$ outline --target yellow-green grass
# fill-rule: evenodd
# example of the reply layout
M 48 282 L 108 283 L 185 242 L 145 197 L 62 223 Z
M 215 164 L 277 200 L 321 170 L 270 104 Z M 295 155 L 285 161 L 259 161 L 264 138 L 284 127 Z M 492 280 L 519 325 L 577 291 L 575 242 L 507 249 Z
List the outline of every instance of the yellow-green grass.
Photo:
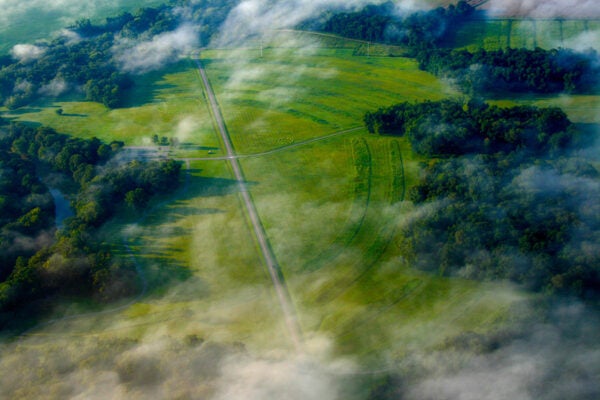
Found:
M 199 146 L 215 148 L 220 147 L 213 132 L 212 121 L 208 111 L 195 66 L 187 60 L 162 70 L 135 77 L 135 85 L 125 101 L 124 108 L 109 109 L 99 103 L 80 101 L 66 101 L 44 102 L 34 106 L 13 111 L 4 110 L 4 117 L 17 121 L 34 122 L 55 128 L 57 131 L 85 138 L 96 137 L 107 142 L 114 140 L 123 141 L 127 145 L 152 145 L 152 135 L 180 138 L 180 142 Z M 63 111 L 62 116 L 56 113 L 60 107 Z
M 417 272 L 405 264 L 401 227 L 415 211 L 401 201 L 418 177 L 420 158 L 413 153 L 405 139 L 373 136 L 362 130 L 265 155 L 241 159 L 251 193 L 284 276 L 306 337 L 323 336 L 333 339 L 336 353 L 364 358 L 381 368 L 386 353 L 393 359 L 418 346 L 435 346 L 465 330 L 484 333 L 499 328 L 510 315 L 509 306 L 526 298 L 513 289 L 501 284 L 482 285 L 464 280 L 443 278 Z M 106 238 L 128 253 L 120 238 L 124 238 L 140 266 L 145 270 L 150 288 L 140 303 L 117 312 L 55 324 L 35 333 L 55 335 L 74 334 L 140 339 L 156 333 L 180 337 L 195 334 L 214 342 L 242 342 L 253 352 L 291 347 L 280 309 L 226 161 L 192 161 L 189 182 L 171 199 L 159 200 L 143 218 L 127 218 L 128 224 L 122 229 L 123 219 L 107 227 Z M 353 57 L 349 49 L 319 49 L 287 57 L 291 52 L 270 48 L 263 59 L 246 57 L 250 51 L 215 50 L 202 54 L 238 153 L 261 152 L 360 125 L 364 111 L 406 100 L 438 99 L 453 93 L 431 75 L 419 71 L 413 61 L 400 58 Z M 193 81 L 188 70 L 172 74 L 186 77 L 163 93 L 173 93 L 175 103 L 179 94 L 196 92 L 200 80 Z M 232 85 L 233 66 L 256 72 Z M 263 93 L 275 89 L 296 94 L 278 102 Z M 148 81 L 151 92 L 171 75 Z M 218 144 L 214 130 L 206 140 Z M 196 109 L 208 116 L 205 103 Z M 152 104 L 143 100 L 138 109 Z
M 413 348 L 441 345 L 447 339 L 466 331 L 485 333 L 500 329 L 510 315 L 511 306 L 527 298 L 507 285 L 495 284 L 486 285 L 453 278 L 443 278 L 415 271 L 403 261 L 401 226 L 411 217 L 412 209 L 398 197 L 396 176 L 400 173 L 394 157 L 396 147 L 401 149 L 403 162 L 402 179 L 410 185 L 414 184 L 418 174 L 420 158 L 413 153 L 405 139 L 373 136 L 361 131 L 266 156 L 244 159 L 242 165 L 250 182 L 253 196 L 296 307 L 306 336 L 323 335 L 332 339 L 338 354 L 357 356 L 380 369 L 385 354 L 399 357 Z
M 475 20 L 468 22 L 456 32 L 455 39 L 452 46 L 471 49 L 484 48 L 488 50 L 502 49 L 507 47 L 532 49 L 538 47 L 548 49 L 560 47 L 576 47 L 580 48 L 585 45 L 580 41 L 585 39 L 585 33 L 597 31 L 600 26 L 600 21 L 594 20 L 587 21 L 579 20 L 519 19 L 506 19 Z M 589 36 L 586 46 L 598 48 L 598 44 Z
M 517 98 L 491 100 L 489 103 L 504 107 L 508 107 L 518 105 L 533 105 L 539 107 L 558 107 L 564 110 L 572 122 L 582 124 L 600 124 L 600 96 L 596 95 L 570 95 L 548 96 L 524 96 Z
M 307 336 L 324 335 L 333 339 L 340 354 L 379 357 L 387 350 L 401 354 L 413 346 L 424 345 L 434 346 L 465 330 L 485 333 L 498 328 L 509 315 L 510 305 L 525 298 L 511 288 L 501 285 L 482 286 L 473 282 L 437 277 L 416 272 L 403 262 L 401 227 L 411 215 L 411 207 L 401 201 L 418 177 L 420 158 L 413 153 L 405 139 L 372 136 L 363 131 L 352 133 L 258 157 L 243 158 L 241 162 L 255 202 Z M 359 125 L 365 111 L 407 100 L 439 99 L 454 94 L 432 76 L 419 71 L 413 61 L 400 58 L 378 58 L 356 57 L 346 49 L 303 49 L 296 53 L 268 47 L 260 59 L 257 50 L 212 50 L 202 55 L 235 146 L 239 153 L 256 153 Z M 435 322 L 442 326 L 435 334 L 423 335 Z M 289 94 L 282 98 L 267 96 L 275 93 Z
M 363 116 L 366 111 L 408 100 L 439 99 L 452 94 L 451 90 L 433 76 L 417 69 L 416 61 L 404 58 L 353 56 L 353 50 L 317 48 L 311 47 L 298 49 L 267 48 L 262 59 L 257 50 L 216 50 L 204 52 L 202 57 L 215 90 L 234 144 L 239 153 L 252 153 L 267 150 L 271 148 L 361 125 Z
M 123 257 L 132 254 L 148 282 L 148 290 L 143 297 L 125 308 L 105 314 L 96 314 L 65 320 L 31 332 L 32 337 L 44 338 L 43 343 L 56 343 L 63 336 L 143 340 L 153 336 L 172 337 L 180 340 L 192 334 L 214 343 L 243 343 L 250 350 L 257 353 L 274 348 L 285 350 L 291 346 L 270 278 L 263 266 L 256 244 L 241 208 L 236 185 L 230 178 L 230 173 L 226 161 L 211 162 L 191 162 L 189 180 L 170 198 L 157 201 L 142 216 L 126 216 L 104 227 L 103 238 L 117 248 Z M 73 310 L 62 309 L 66 316 L 80 313 L 75 306 Z M 124 247 L 125 242 L 130 250 Z

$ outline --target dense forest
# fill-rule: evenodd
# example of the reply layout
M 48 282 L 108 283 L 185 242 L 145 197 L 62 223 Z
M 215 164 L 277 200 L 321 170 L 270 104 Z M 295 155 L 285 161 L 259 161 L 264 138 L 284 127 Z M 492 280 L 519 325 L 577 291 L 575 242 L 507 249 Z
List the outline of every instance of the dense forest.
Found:
M 462 90 L 471 95 L 493 95 L 508 91 L 516 92 L 555 93 L 562 92 L 579 93 L 597 90 L 600 83 L 600 70 L 598 54 L 593 50 L 583 53 L 567 49 L 544 50 L 539 48 L 534 50 L 509 48 L 504 50 L 488 51 L 480 49 L 472 53 L 466 50 L 430 49 L 420 49 L 417 56 L 420 68 L 439 76 L 443 76 L 456 82 Z
M 10 322 L 12 313 L 17 312 L 38 299 L 62 295 L 92 296 L 101 301 L 115 299 L 132 294 L 138 289 L 138 279 L 134 266 L 130 261 L 114 256 L 110 247 L 96 239 L 96 230 L 120 209 L 129 208 L 134 211 L 143 209 L 152 196 L 172 192 L 179 183 L 180 164 L 172 160 L 149 162 L 134 161 L 129 163 L 111 162 L 112 157 L 123 145 L 119 142 L 106 144 L 95 138 L 88 140 L 72 138 L 44 127 L 34 128 L 20 123 L 1 128 L 0 141 L 1 194 L 0 207 L 0 328 Z M 55 205 L 45 181 L 49 174 L 61 176 L 64 186 L 72 188 L 70 194 L 74 215 L 66 220 L 63 229 L 57 230 L 55 224 Z
M 578 158 L 568 156 L 568 150 L 581 143 L 576 129 L 560 109 L 528 107 L 501 108 L 474 101 L 465 106 L 458 102 L 447 100 L 441 102 L 403 103 L 365 115 L 365 123 L 371 133 L 406 136 L 417 153 L 433 158 L 423 166 L 423 175 L 410 194 L 411 199 L 424 210 L 424 215 L 405 228 L 405 248 L 413 264 L 423 269 L 446 275 L 454 274 L 475 279 L 508 279 L 521 283 L 534 290 L 577 295 L 586 298 L 597 298 L 600 293 L 600 254 L 593 249 L 600 240 L 600 211 L 597 200 L 600 193 L 600 176 L 594 166 Z
M 396 6 L 393 2 L 389 1 L 379 5 L 367 5 L 361 11 L 333 13 L 318 21 L 308 21 L 302 24 L 302 28 L 324 31 L 342 36 L 369 41 L 387 43 L 408 46 L 414 55 L 421 49 L 436 48 L 452 41 L 453 33 L 457 31 L 460 25 L 470 19 L 476 11 L 466 1 L 460 1 L 455 5 L 450 5 L 446 7 L 439 7 L 429 11 L 420 11 L 404 16 L 397 13 Z
M 22 107 L 43 96 L 57 96 L 65 92 L 82 91 L 87 100 L 99 102 L 110 108 L 114 108 L 123 105 L 124 94 L 134 83 L 128 72 L 121 69 L 115 55 L 115 49 L 119 41 L 147 41 L 159 34 L 176 30 L 181 22 L 182 5 L 187 7 L 186 17 L 191 22 L 200 22 L 196 33 L 200 44 L 206 44 L 226 17 L 233 4 L 233 0 L 227 1 L 205 0 L 191 3 L 183 0 L 178 0 L 159 7 L 139 9 L 135 14 L 125 13 L 113 18 L 107 18 L 104 23 L 95 25 L 88 19 L 79 20 L 67 30 L 68 33 L 48 43 L 40 43 L 36 45 L 25 45 L 27 55 L 20 58 L 0 57 L 0 103 L 11 109 Z

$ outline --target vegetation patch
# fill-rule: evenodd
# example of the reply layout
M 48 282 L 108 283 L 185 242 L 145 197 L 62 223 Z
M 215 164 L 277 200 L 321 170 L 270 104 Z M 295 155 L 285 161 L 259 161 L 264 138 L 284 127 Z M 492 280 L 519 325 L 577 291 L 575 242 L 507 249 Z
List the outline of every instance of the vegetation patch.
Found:
M 430 161 L 421 182 L 411 190 L 411 199 L 418 204 L 428 204 L 430 208 L 426 216 L 407 227 L 407 247 L 412 253 L 413 262 L 425 270 L 436 271 L 443 275 L 454 274 L 481 279 L 507 278 L 525 284 L 532 289 L 560 293 L 574 293 L 588 299 L 596 299 L 600 274 L 597 257 L 584 251 L 587 241 L 584 237 L 597 239 L 598 220 L 588 204 L 598 189 L 598 170 L 584 160 L 565 157 L 567 149 L 576 144 L 574 127 L 561 110 L 524 107 L 502 109 L 472 102 L 466 109 L 459 103 L 447 101 L 438 103 L 402 104 L 366 116 L 366 122 L 372 132 L 407 135 L 416 151 L 424 155 L 441 157 L 438 161 Z
M 128 207 L 135 211 L 143 209 L 152 196 L 172 190 L 179 184 L 179 164 L 171 160 L 152 163 L 106 164 L 123 143 L 105 144 L 98 140 L 73 139 L 47 128 L 34 128 L 14 124 L 3 129 L 0 146 L 6 157 L 3 163 L 7 177 L 21 177 L 20 181 L 5 182 L 4 211 L 12 214 L 25 213 L 16 220 L 8 219 L 4 221 L 0 243 L 3 248 L 3 261 L 0 288 L 0 329 L 23 322 L 10 317 L 11 313 L 31 313 L 29 307 L 32 302 L 58 295 L 67 296 L 93 296 L 102 301 L 114 300 L 133 294 L 138 288 L 136 266 L 111 254 L 111 248 L 96 239 L 97 228 L 111 218 L 119 207 Z M 42 182 L 43 178 L 61 182 L 61 188 L 70 188 L 74 216 L 65 220 L 65 226 L 57 232 L 54 223 L 54 201 L 48 197 L 48 189 Z M 26 196 L 23 210 L 14 210 L 15 196 Z M 53 171 L 54 176 L 49 177 L 49 171 Z

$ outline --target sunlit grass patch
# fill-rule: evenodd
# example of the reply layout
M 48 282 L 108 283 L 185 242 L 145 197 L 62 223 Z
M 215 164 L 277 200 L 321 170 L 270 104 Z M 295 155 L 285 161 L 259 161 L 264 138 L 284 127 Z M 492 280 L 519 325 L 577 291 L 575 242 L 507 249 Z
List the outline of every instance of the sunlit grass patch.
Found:
M 598 47 L 597 41 L 593 41 L 593 36 L 589 36 L 586 43 L 581 43 L 581 38 L 585 39 L 586 35 L 598 30 L 600 24 L 597 20 L 565 19 L 540 19 L 516 18 L 492 19 L 467 21 L 456 33 L 453 45 L 459 48 L 467 48 L 471 50 L 481 48 L 492 50 L 504 49 L 508 47 L 533 49 L 537 47 L 548 49 L 563 47 Z
M 45 102 L 38 105 L 12 112 L 5 110 L 4 116 L 12 120 L 37 123 L 52 127 L 58 131 L 85 138 L 96 137 L 107 142 L 114 140 L 122 141 L 129 145 L 151 145 L 153 136 L 173 138 L 178 137 L 180 142 L 211 147 L 219 147 L 205 101 L 195 66 L 188 61 L 184 61 L 158 72 L 152 72 L 135 78 L 136 84 L 129 94 L 124 107 L 111 110 L 98 103 L 79 101 L 67 101 Z M 56 112 L 59 108 L 63 110 L 60 115 Z
M 417 69 L 416 61 L 403 58 L 353 56 L 351 49 L 309 49 L 267 49 L 261 59 L 256 50 L 218 50 L 206 52 L 202 55 L 237 151 L 242 153 L 266 150 L 287 141 L 297 141 L 361 125 L 364 112 L 404 100 L 439 99 L 452 93 L 451 89 L 431 75 Z
M 532 105 L 540 107 L 558 107 L 564 110 L 572 122 L 588 124 L 600 124 L 600 115 L 598 112 L 600 109 L 600 96 L 596 95 L 565 95 L 554 96 L 540 96 L 533 95 L 529 96 L 525 95 L 507 99 L 491 100 L 490 103 L 504 107 L 509 107 L 517 105 Z

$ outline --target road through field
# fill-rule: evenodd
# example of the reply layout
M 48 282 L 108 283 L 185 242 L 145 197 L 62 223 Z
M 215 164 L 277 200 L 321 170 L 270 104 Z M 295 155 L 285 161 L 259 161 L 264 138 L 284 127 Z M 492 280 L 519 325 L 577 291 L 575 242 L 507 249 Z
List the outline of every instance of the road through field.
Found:
M 291 339 L 297 351 L 301 351 L 301 332 L 294 309 L 291 304 L 291 300 L 281 274 L 280 269 L 266 237 L 266 233 L 258 215 L 256 208 L 250 194 L 243 175 L 239 161 L 235 156 L 235 152 L 214 93 L 210 84 L 208 77 L 200 59 L 195 59 L 207 97 L 207 98 L 219 132 L 225 147 L 227 158 L 229 161 L 239 188 L 246 211 L 249 217 L 258 243 L 276 292 L 278 300 L 280 304 Z

